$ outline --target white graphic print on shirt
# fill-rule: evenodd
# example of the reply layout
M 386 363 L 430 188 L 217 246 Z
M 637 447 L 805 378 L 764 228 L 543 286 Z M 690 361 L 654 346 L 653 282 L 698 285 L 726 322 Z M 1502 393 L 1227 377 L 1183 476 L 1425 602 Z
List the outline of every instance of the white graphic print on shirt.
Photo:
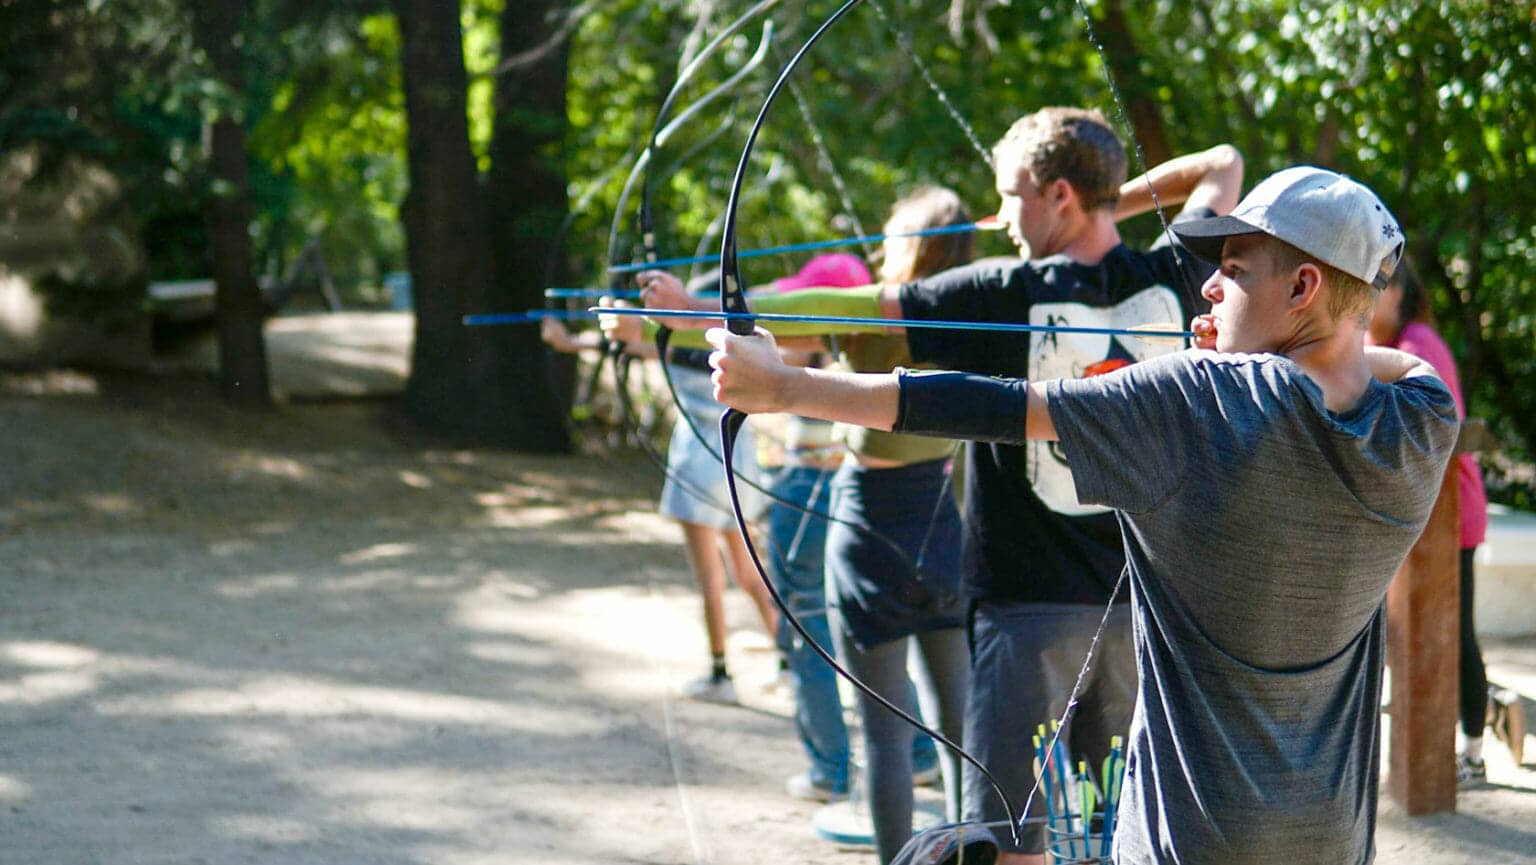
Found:
M 1076 379 L 1107 373 L 1135 362 L 1181 350 L 1183 344 L 1169 339 L 1147 340 L 1129 336 L 1063 333 L 1032 333 L 1030 338 L 1029 377 L 1037 381 L 1061 378 Z M 1030 324 L 1037 325 L 1106 328 L 1125 328 L 1166 323 L 1181 331 L 1186 327 L 1177 293 L 1166 286 L 1150 286 L 1110 308 L 1071 302 L 1042 302 L 1031 305 Z M 1099 514 L 1109 509 L 1095 505 L 1085 506 L 1078 502 L 1070 470 L 1056 442 L 1028 442 L 1029 481 L 1038 497 L 1054 511 L 1071 516 Z

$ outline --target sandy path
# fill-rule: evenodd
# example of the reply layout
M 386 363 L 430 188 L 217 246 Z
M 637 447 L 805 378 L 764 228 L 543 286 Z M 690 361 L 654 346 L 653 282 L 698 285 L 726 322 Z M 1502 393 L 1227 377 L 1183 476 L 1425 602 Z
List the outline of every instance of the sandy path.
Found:
M 379 403 L 290 406 L 267 418 L 224 411 L 202 381 L 0 376 L 0 425 L 12 455 L 0 478 L 0 864 L 25 865 L 92 863 L 435 863 L 872 863 L 811 836 L 812 807 L 783 796 L 781 779 L 800 768 L 782 694 L 764 690 L 773 668 L 743 600 L 733 591 L 733 661 L 748 707 L 726 709 L 666 697 L 704 655 L 694 596 L 673 531 L 650 511 L 659 482 L 651 467 L 631 457 L 546 459 L 436 449 L 384 433 Z M 1536 794 L 1500 788 L 1463 797 L 1462 813 L 1413 822 L 1385 806 L 1378 862 L 1406 865 L 1533 862 Z
M 17 459 L 5 474 L 0 522 L 0 863 L 251 862 L 401 863 L 830 861 L 842 855 L 806 831 L 811 808 L 785 800 L 771 782 L 797 769 L 782 695 L 763 693 L 772 658 L 749 630 L 732 639 L 748 709 L 671 702 L 667 685 L 693 673 L 703 652 L 694 599 L 671 528 L 649 512 L 657 485 L 649 467 L 629 458 L 554 460 L 419 449 L 380 434 L 374 406 L 300 406 L 257 420 L 122 380 L 93 389 L 88 379 L 64 379 L 79 395 L 2 399 L 0 415 Z M 184 381 L 190 396 L 210 397 L 200 381 Z

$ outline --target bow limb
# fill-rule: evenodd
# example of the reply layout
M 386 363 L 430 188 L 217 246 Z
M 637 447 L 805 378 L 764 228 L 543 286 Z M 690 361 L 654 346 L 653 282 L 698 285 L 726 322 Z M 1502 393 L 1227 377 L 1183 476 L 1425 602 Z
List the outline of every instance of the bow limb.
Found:
M 618 261 L 620 228 L 630 195 L 638 185 L 641 192 L 639 223 L 643 244 L 643 257 L 653 263 L 658 255 L 649 200 L 656 153 L 680 127 L 701 113 L 701 109 L 730 91 L 767 59 L 774 31 L 772 21 L 765 21 L 759 46 L 749 59 L 723 82 L 669 121 L 668 116 L 677 96 L 700 67 L 701 63 L 752 17 L 779 1 L 758 4 L 716 36 L 684 69 L 665 98 L 651 132 L 648 144 L 634 163 L 621 191 L 609 237 L 610 261 Z M 605 353 L 611 359 L 621 411 L 621 426 L 625 417 L 637 417 L 633 401 L 628 394 L 630 363 L 621 346 L 605 345 Z M 667 359 L 669 330 L 660 329 L 656 337 L 656 349 L 666 385 L 676 405 L 681 405 Z M 659 456 L 652 453 L 645 436 L 637 433 L 636 442 L 663 474 L 685 488 L 694 497 L 716 505 L 708 494 L 680 482 Z M 743 482 L 773 501 L 812 516 L 835 521 L 829 515 L 803 507 L 750 480 Z M 707 441 L 687 411 L 678 411 L 681 418 L 714 459 L 722 459 L 718 449 Z M 611 294 L 617 295 L 625 273 L 643 265 L 610 265 Z M 705 143 L 726 132 L 734 119 L 734 114 L 712 132 Z M 901 556 L 901 547 L 887 537 L 876 534 L 877 539 Z M 697 145 L 672 165 L 679 165 L 699 149 Z M 594 375 L 601 371 L 602 364 L 594 366 Z
M 631 166 L 616 203 L 608 240 L 608 259 L 610 263 L 610 293 L 620 295 L 626 277 L 614 268 L 629 257 L 619 241 L 631 194 L 639 187 L 641 194 L 639 219 L 644 259 L 656 259 L 656 245 L 649 202 L 655 158 L 660 149 L 675 132 L 702 113 L 703 109 L 733 89 L 766 58 L 774 32 L 772 21 L 765 22 L 759 47 L 751 58 L 724 81 L 673 117 L 672 111 L 681 93 L 729 39 L 757 17 L 777 4 L 780 0 L 762 0 L 727 25 L 685 65 L 664 97 L 643 148 Z M 628 418 L 635 423 L 634 441 L 662 474 L 696 499 L 724 510 L 727 506 L 696 486 L 689 484 L 671 472 L 662 456 L 656 453 L 645 433 L 639 427 L 639 416 L 628 389 L 632 360 L 622 344 L 603 341 L 603 355 L 611 362 L 616 394 L 619 401 L 619 423 L 622 430 Z M 730 128 L 733 117 L 729 117 L 706 138 L 711 141 Z M 593 385 L 604 364 L 600 361 L 593 367 Z M 662 343 L 660 357 L 665 372 L 665 347 Z M 669 375 L 668 388 L 676 395 Z
M 772 19 L 764 22 L 762 37 L 754 54 L 736 71 L 669 121 L 666 116 L 682 86 L 700 66 L 701 62 L 751 17 L 778 1 L 758 4 L 716 36 L 684 69 L 665 100 L 652 132 L 651 142 L 635 165 L 626 184 L 626 191 L 633 186 L 637 177 L 642 177 L 639 219 L 644 257 L 648 266 L 654 266 L 658 257 L 650 198 L 653 185 L 652 158 L 680 126 L 699 114 L 701 109 L 733 89 L 768 58 L 774 32 Z M 671 332 L 663 326 L 655 334 L 655 346 L 664 381 L 681 418 L 706 451 L 717 460 L 724 461 L 724 454 L 711 444 L 678 399 L 676 386 L 667 357 Z M 786 499 L 754 481 L 744 480 L 747 485 L 773 501 L 803 513 L 836 522 L 835 518 Z M 901 547 L 885 536 L 876 534 L 877 539 L 901 556 Z M 634 267 L 610 268 L 610 273 L 618 275 Z M 729 128 L 731 117 L 715 134 Z M 613 238 L 617 235 L 617 214 Z M 861 528 L 849 524 L 855 531 Z
M 673 103 L 685 84 L 693 78 L 704 62 L 718 50 L 727 39 L 739 31 L 754 18 L 775 6 L 781 0 L 762 0 L 730 23 L 711 39 L 680 71 L 671 91 L 665 99 L 659 112 L 657 128 L 669 113 Z M 760 51 L 765 50 L 769 34 L 765 32 L 764 44 Z
M 620 235 L 627 204 L 637 181 L 643 176 L 641 214 L 643 241 L 647 258 L 655 258 L 655 241 L 650 222 L 649 195 L 649 167 L 659 146 L 674 132 L 698 113 L 698 106 L 691 107 L 669 124 L 668 117 L 678 96 L 708 60 L 737 32 L 755 17 L 776 5 L 779 0 L 762 0 L 729 24 L 707 44 L 681 72 L 664 98 L 650 133 L 647 145 L 636 159 L 626 179 L 616 203 L 608 240 L 608 259 L 611 267 L 621 263 Z M 630 363 L 622 345 L 603 342 L 602 352 L 611 362 L 617 390 L 625 395 L 620 401 L 621 415 L 628 412 L 633 403 L 626 397 Z M 711 101 L 739 80 L 740 76 L 733 76 L 728 83 L 711 91 L 702 99 Z M 765 55 L 772 36 L 772 24 L 767 22 L 758 55 Z M 623 285 L 623 275 L 611 274 L 609 287 L 619 290 Z M 603 365 L 600 361 L 594 367 L 592 387 Z
M 870 0 L 870 4 L 895 39 L 916 67 L 930 90 L 937 98 L 950 117 L 961 130 L 974 150 L 989 167 L 993 164 L 992 155 L 981 142 L 975 131 L 955 107 L 947 92 L 940 86 L 912 42 L 909 34 L 899 27 L 881 0 Z
M 762 36 L 757 51 L 739 68 L 718 85 L 690 105 L 664 126 L 660 125 L 673 99 L 686 79 L 681 76 L 665 103 L 652 134 L 651 144 L 647 147 L 641 160 L 636 163 L 636 170 L 644 169 L 639 216 L 644 254 L 647 264 L 654 264 L 658 258 L 651 203 L 654 176 L 649 169 L 653 156 L 670 138 L 675 131 L 720 97 L 730 92 L 766 59 L 774 31 L 773 20 L 764 21 Z M 728 29 L 706 47 L 704 57 L 723 41 L 723 37 L 734 31 Z M 719 128 L 722 133 L 729 125 L 732 117 L 728 117 L 727 122 Z M 697 59 L 685 71 L 696 69 Z
M 722 412 L 719 424 L 724 471 L 738 528 L 751 559 L 772 598 L 787 621 L 816 653 L 836 671 L 862 692 L 972 765 L 988 779 L 1008 814 L 1011 830 L 1018 841 L 1020 822 L 1007 794 L 986 767 L 967 751 L 900 708 L 841 666 L 829 651 L 817 642 L 795 615 L 765 572 L 740 505 L 733 465 L 734 441 L 747 416 L 733 409 Z M 756 139 L 776 98 L 799 63 L 830 28 L 863 1 L 846 0 L 807 40 L 785 65 L 768 94 L 749 134 L 735 172 L 725 216 L 721 251 L 719 284 L 722 313 L 734 314 L 725 323 L 732 333 L 749 336 L 754 330 L 741 278 L 737 253 L 737 217 L 745 175 Z
M 703 67 L 703 63 L 719 51 L 728 39 L 754 18 L 777 4 L 780 0 L 762 0 L 730 23 L 705 46 L 682 70 L 664 98 L 648 138 L 648 143 L 633 166 L 617 201 L 609 238 L 609 256 L 611 264 L 618 264 L 616 250 L 627 203 L 636 183 L 643 175 L 641 220 L 649 221 L 650 165 L 656 152 L 681 126 L 694 117 L 706 106 L 734 87 L 748 73 L 763 61 L 772 39 L 773 31 L 772 21 L 766 22 L 758 51 L 739 70 L 669 122 L 669 117 L 676 101 L 686 86 Z M 648 245 L 655 247 L 653 237 Z

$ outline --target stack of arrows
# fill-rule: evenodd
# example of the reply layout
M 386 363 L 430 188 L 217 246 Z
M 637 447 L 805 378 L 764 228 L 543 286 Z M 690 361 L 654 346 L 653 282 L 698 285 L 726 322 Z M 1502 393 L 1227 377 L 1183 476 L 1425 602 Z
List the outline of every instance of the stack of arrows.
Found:
M 1053 863 L 1081 865 L 1108 862 L 1125 766 L 1121 737 L 1112 737 L 1110 753 L 1104 760 L 1096 778 L 1086 761 L 1079 761 L 1074 774 L 1065 746 L 1061 741 L 1059 722 L 1052 722 L 1050 736 L 1042 723 L 1032 741 L 1035 750 L 1034 769 L 1039 778 L 1047 813 L 1048 849 Z M 1095 811 L 1099 811 L 1098 832 L 1094 833 Z

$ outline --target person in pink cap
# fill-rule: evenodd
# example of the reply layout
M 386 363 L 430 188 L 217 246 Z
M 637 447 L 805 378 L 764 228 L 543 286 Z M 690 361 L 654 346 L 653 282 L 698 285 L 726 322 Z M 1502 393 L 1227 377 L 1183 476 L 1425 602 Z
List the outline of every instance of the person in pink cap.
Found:
M 872 280 L 870 272 L 861 258 L 850 253 L 825 253 L 812 258 L 794 275 L 777 279 L 770 284 L 777 292 L 787 292 L 805 288 L 824 287 L 853 287 L 871 284 Z

